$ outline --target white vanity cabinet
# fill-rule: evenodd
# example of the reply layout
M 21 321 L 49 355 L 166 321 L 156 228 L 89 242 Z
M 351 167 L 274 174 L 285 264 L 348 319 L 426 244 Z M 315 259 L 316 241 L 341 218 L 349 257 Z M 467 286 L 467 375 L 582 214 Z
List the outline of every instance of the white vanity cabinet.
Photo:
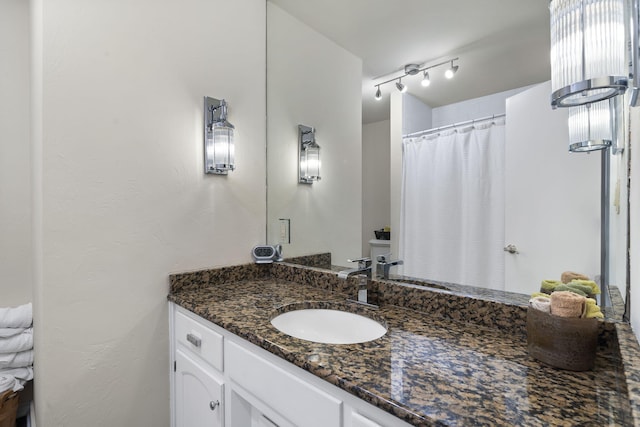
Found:
M 172 303 L 170 307 L 171 349 L 172 355 L 171 389 L 172 427 L 222 426 L 231 427 L 401 427 L 409 424 L 296 366 Z
M 224 378 L 222 373 L 223 367 L 223 336 L 215 332 L 187 313 L 175 310 L 172 314 L 171 324 L 173 331 L 172 349 L 173 371 L 172 379 L 173 414 L 172 418 L 175 426 L 203 427 L 224 427 Z

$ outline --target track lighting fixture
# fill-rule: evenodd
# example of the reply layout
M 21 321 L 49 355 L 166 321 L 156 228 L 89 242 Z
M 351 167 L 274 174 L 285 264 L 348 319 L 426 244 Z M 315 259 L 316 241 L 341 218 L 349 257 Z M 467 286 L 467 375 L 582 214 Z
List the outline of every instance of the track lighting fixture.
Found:
M 401 79 L 399 79 L 397 83 L 396 81 L 396 87 L 401 93 L 405 93 L 407 91 L 407 87 L 401 81 Z
M 430 79 L 428 71 L 425 71 L 424 74 L 421 84 L 423 87 L 427 87 L 431 84 Z
M 450 80 L 459 68 L 456 64 L 454 67 L 454 61 L 460 59 L 456 57 L 427 67 L 421 67 L 417 64 L 408 64 L 404 66 L 404 74 L 374 85 L 375 88 L 376 86 L 375 99 L 379 101 L 382 97 L 380 86 L 391 82 L 395 82 L 395 86 L 401 93 L 405 93 L 407 90 L 407 86 L 401 82 L 403 77 L 415 75 L 423 71 L 423 77 L 420 84 L 425 88 L 431 84 L 430 76 L 428 70 L 437 67 L 448 64 L 450 64 L 450 68 L 446 71 L 445 76 Z
M 453 59 L 451 62 L 450 68 L 445 71 L 445 76 L 447 79 L 451 79 L 457 71 L 459 67 L 456 65 L 455 67 L 453 64 Z
M 375 94 L 375 98 L 376 100 L 380 100 L 382 97 L 382 95 L 379 85 L 377 86 L 377 90 Z

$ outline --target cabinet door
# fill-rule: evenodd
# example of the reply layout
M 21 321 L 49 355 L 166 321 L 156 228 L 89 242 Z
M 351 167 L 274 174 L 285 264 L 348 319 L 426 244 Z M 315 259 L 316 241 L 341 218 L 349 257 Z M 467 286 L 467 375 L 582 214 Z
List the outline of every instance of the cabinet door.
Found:
M 223 384 L 210 373 L 178 349 L 176 353 L 175 392 L 176 418 L 176 427 L 223 427 Z

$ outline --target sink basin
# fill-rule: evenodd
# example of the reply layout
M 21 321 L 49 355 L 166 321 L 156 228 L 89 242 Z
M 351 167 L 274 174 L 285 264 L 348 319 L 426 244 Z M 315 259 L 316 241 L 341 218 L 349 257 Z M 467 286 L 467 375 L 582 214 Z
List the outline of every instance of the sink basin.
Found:
M 370 341 L 383 336 L 387 331 L 386 327 L 377 321 L 365 316 L 341 310 L 327 309 L 306 308 L 286 312 L 278 315 L 271 320 L 272 325 L 282 332 L 293 337 L 318 343 L 337 344 L 352 344 Z

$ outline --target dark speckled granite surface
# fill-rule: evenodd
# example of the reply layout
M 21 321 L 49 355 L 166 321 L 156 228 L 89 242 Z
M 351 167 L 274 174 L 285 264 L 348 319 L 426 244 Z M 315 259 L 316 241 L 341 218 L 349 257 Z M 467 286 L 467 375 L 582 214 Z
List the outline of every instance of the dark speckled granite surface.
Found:
M 450 291 L 402 285 L 381 281 L 372 282 L 373 295 L 381 305 L 372 315 L 383 318 L 389 329 L 385 336 L 367 343 L 344 345 L 318 344 L 294 338 L 279 332 L 270 323 L 270 319 L 291 304 L 315 306 L 334 305 L 342 309 L 356 306 L 344 301 L 355 294 L 355 279 L 339 280 L 333 272 L 282 264 L 262 266 L 251 265 L 172 275 L 169 300 L 416 426 L 617 426 L 638 425 L 640 384 L 638 344 L 627 324 L 603 323 L 594 371 L 580 372 L 564 371 L 542 365 L 529 357 L 526 345 L 526 304 L 519 300 L 498 302 L 495 298 L 474 298 Z M 355 310 L 368 311 L 358 305 Z

